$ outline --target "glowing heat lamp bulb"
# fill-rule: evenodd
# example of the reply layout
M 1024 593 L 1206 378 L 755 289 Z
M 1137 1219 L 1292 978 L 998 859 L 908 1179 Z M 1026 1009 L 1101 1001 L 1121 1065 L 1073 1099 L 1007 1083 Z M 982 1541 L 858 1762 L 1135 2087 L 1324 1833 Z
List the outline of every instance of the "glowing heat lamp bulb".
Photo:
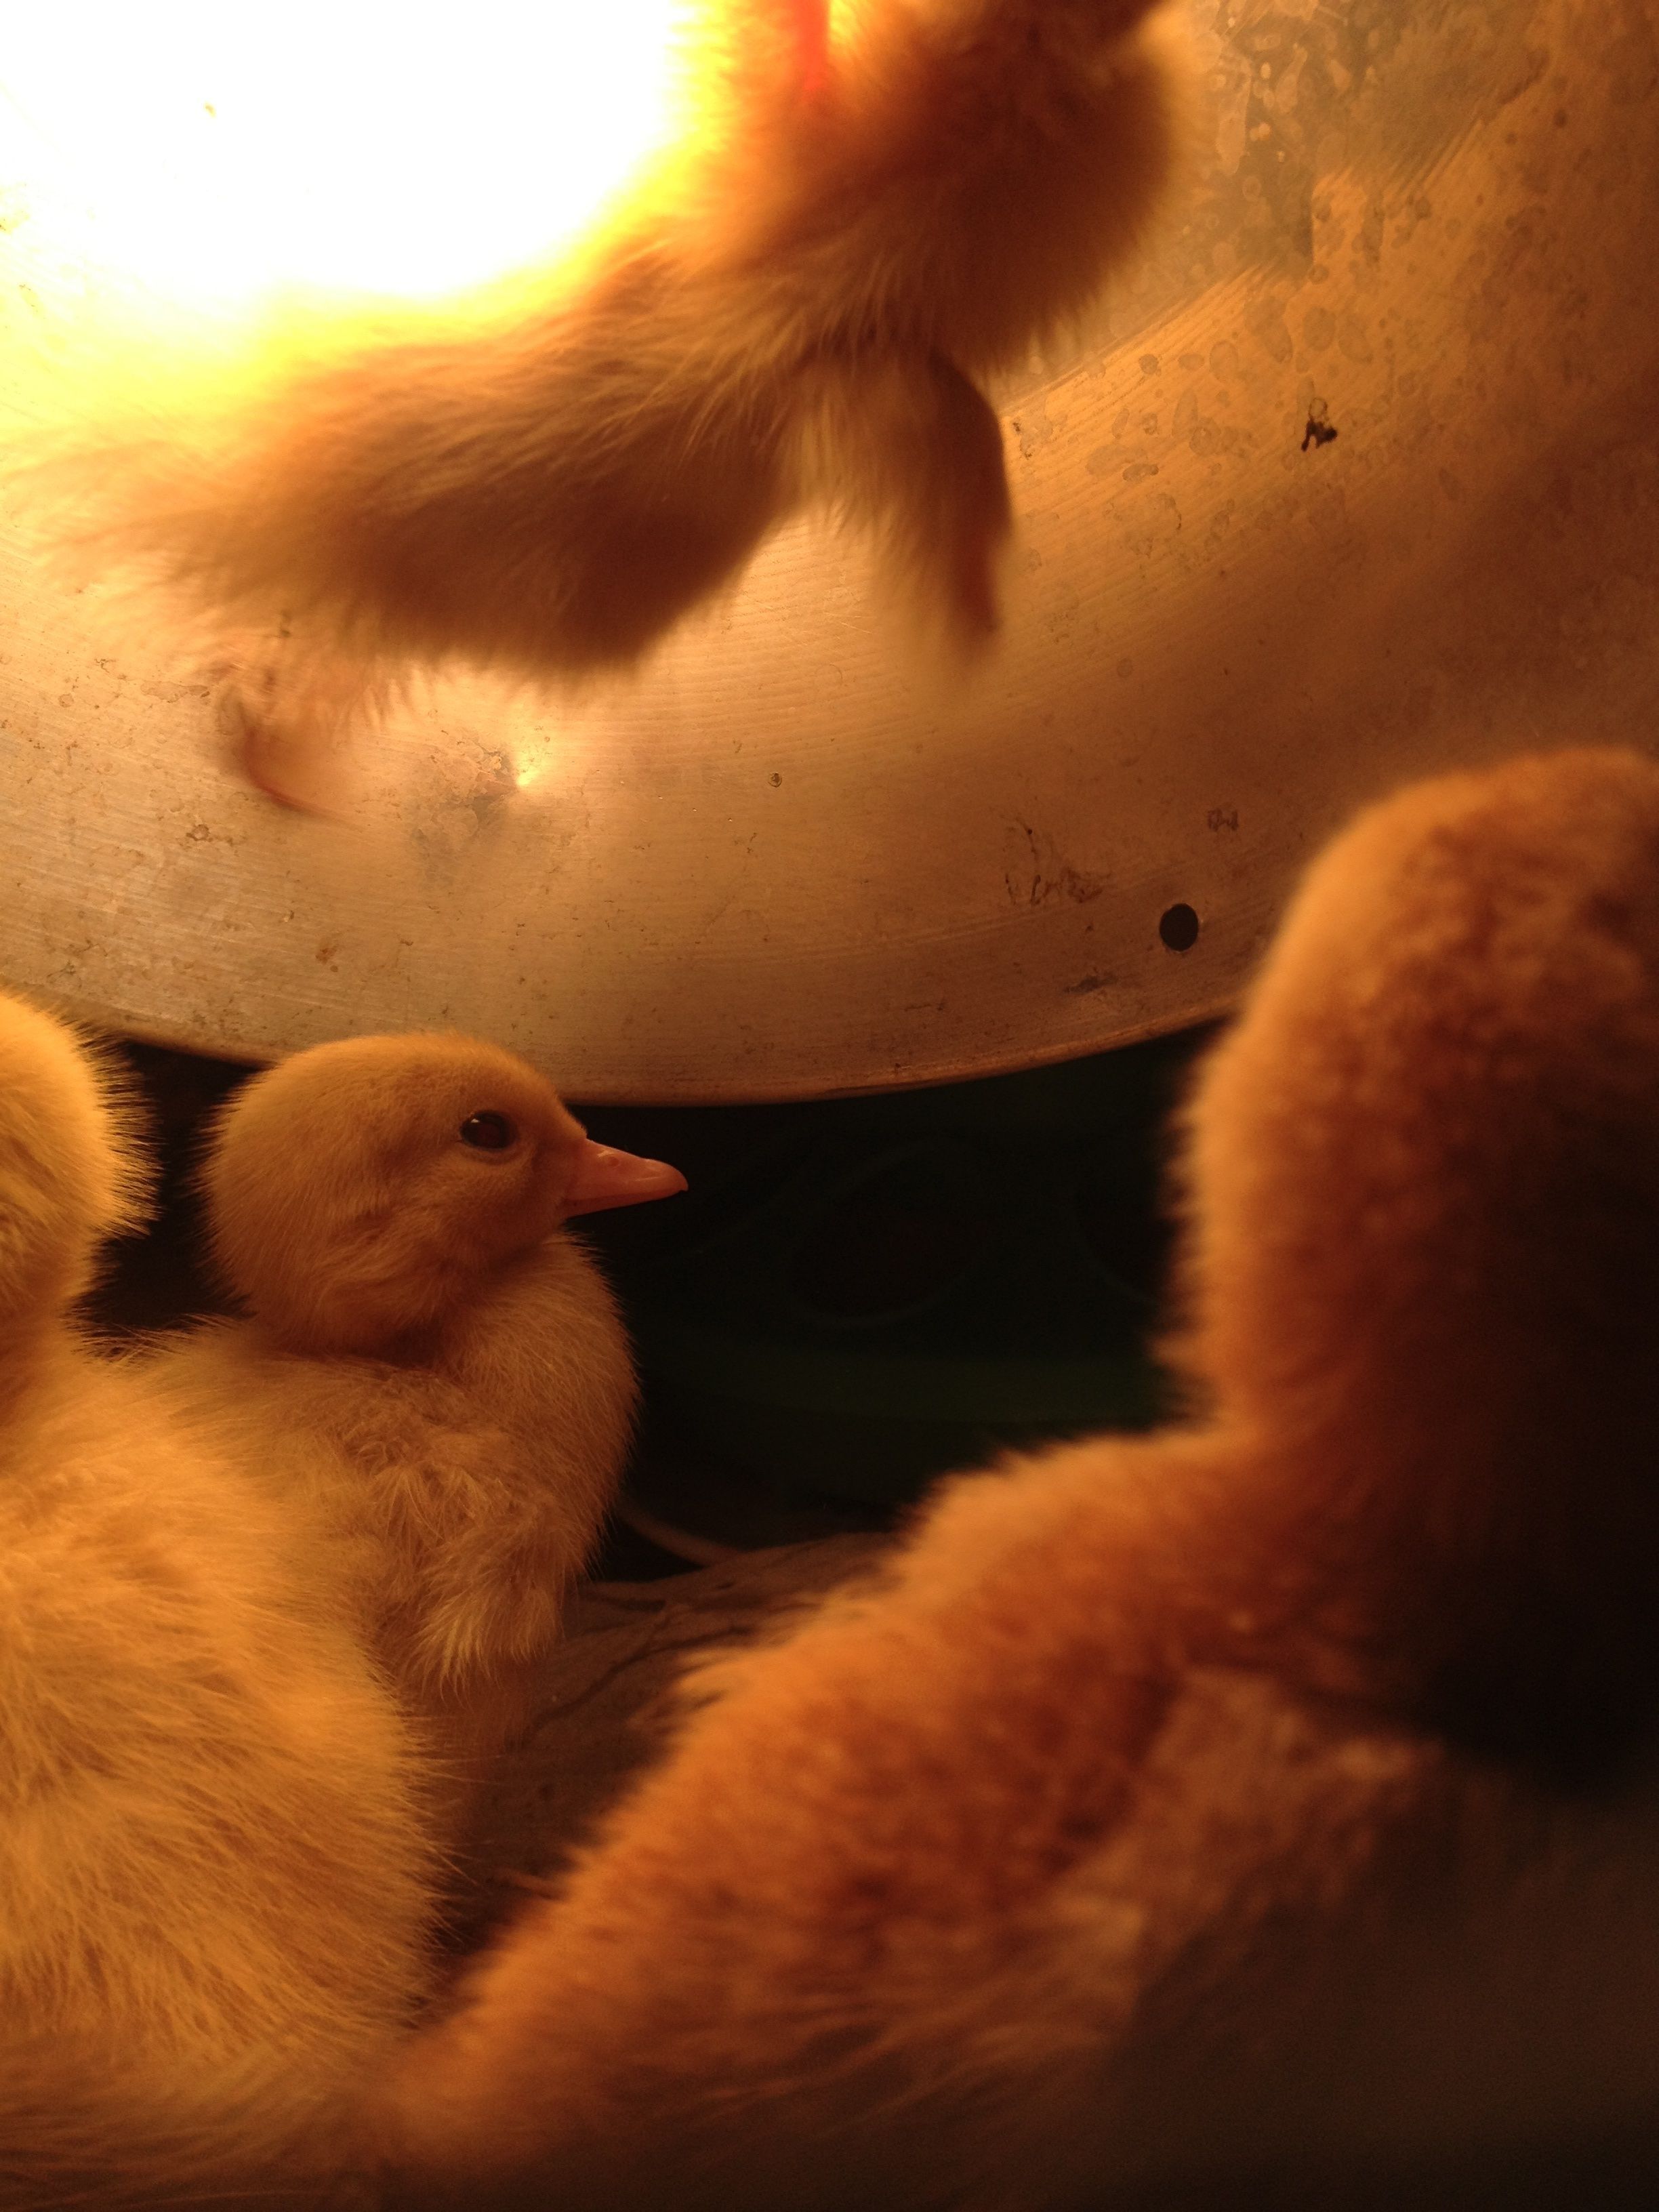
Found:
M 542 258 L 580 228 L 667 131 L 670 43 L 678 0 L 285 0 L 280 8 L 222 0 L 52 0 L 11 14 L 0 50 L 0 188 L 20 191 L 32 222 L 69 250 L 184 307 L 232 309 L 289 288 L 435 297 Z

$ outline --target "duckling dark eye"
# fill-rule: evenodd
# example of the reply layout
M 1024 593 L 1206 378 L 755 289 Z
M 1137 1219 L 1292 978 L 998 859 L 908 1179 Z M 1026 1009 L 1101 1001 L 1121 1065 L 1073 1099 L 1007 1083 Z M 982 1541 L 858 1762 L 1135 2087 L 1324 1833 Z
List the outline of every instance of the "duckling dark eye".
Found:
M 458 1136 L 463 1143 L 476 1149 L 491 1152 L 503 1151 L 515 1144 L 519 1133 L 516 1125 L 508 1116 L 498 1111 L 486 1110 L 473 1115 L 461 1125 Z

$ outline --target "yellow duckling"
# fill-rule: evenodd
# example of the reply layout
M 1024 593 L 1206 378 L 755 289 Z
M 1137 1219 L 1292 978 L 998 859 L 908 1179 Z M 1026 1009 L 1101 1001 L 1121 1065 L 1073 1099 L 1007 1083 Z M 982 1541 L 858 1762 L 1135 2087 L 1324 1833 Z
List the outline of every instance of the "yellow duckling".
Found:
M 617 1488 L 630 1437 L 637 1391 L 628 1339 L 604 1277 L 563 1224 L 580 1213 L 666 1195 L 684 1188 L 678 1170 L 590 1141 L 543 1077 L 507 1051 L 459 1036 L 410 1035 L 339 1042 L 302 1053 L 257 1078 L 234 1097 L 216 1133 L 204 1175 L 214 1251 L 248 1317 L 210 1324 L 161 1346 L 149 1370 L 173 1403 L 205 1426 L 305 1535 L 313 1573 L 386 1673 L 448 1771 L 473 1779 L 521 1720 L 532 1662 L 556 1634 L 563 1596 L 591 1553 Z

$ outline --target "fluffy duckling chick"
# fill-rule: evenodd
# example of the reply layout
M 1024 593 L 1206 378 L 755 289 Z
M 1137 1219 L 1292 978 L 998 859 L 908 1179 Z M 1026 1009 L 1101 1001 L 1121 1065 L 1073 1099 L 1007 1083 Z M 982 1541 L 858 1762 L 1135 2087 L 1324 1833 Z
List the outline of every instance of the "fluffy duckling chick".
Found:
M 301 1054 L 253 1080 L 234 1097 L 214 1139 L 204 1177 L 214 1251 L 249 1317 L 205 1328 L 161 1349 L 156 1379 L 306 1528 L 315 1573 L 331 1583 L 343 1618 L 374 1652 L 458 1779 L 471 1778 L 518 1723 L 530 1667 L 556 1632 L 564 1592 L 587 1558 L 614 1495 L 631 1433 L 636 1390 L 629 1346 L 611 1293 L 593 1261 L 562 1227 L 573 1215 L 665 1195 L 684 1187 L 677 1170 L 590 1141 L 544 1079 L 512 1054 L 463 1036 L 416 1034 L 340 1042 Z
M 343 2152 L 345 2123 L 428 1990 L 424 1937 L 436 1887 L 413 1733 L 352 1638 L 311 1596 L 307 1561 L 285 1517 L 129 1365 L 99 1358 L 72 1322 L 70 1304 L 88 1282 L 99 1240 L 138 1218 L 146 1174 L 119 1097 L 69 1030 L 28 1006 L 0 996 L 0 2203 L 9 2209 L 297 2202 Z
M 1342 2202 L 1343 2168 L 1522 2144 L 1515 2203 L 1575 2128 L 1647 2126 L 1659 2102 L 1656 1791 L 1628 1826 L 1631 1761 L 1652 1753 L 1659 1658 L 1659 767 L 1634 755 L 1584 750 L 1429 783 L 1368 812 L 1312 872 L 1236 1028 L 1211 1060 L 1191 1117 L 1188 1370 L 1212 1405 L 1203 1420 L 1147 1441 L 1100 1440 L 1020 1461 L 949 1489 L 877 1585 L 831 1604 L 775 1647 L 726 1662 L 668 1759 L 614 1815 L 565 1888 L 506 1937 L 453 2017 L 413 2048 L 386 2122 L 403 2203 L 568 2208 L 984 2208 L 1183 2205 Z M 1466 2171 L 1440 2203 L 1482 2201 Z
M 768 533 L 804 504 L 829 504 L 879 534 L 891 588 L 960 642 L 982 639 L 996 622 L 996 564 L 1011 522 L 1000 428 L 979 385 L 1077 313 L 1138 242 L 1170 168 L 1177 70 L 1172 38 L 1148 28 L 1148 0 L 701 0 L 686 39 L 684 135 L 560 267 L 444 309 L 277 340 L 233 404 L 193 394 L 163 434 L 96 441 L 70 474 L 70 529 L 140 556 L 207 607 L 289 639 L 273 657 L 245 659 L 230 688 L 252 773 L 278 796 L 301 796 L 319 745 L 367 710 L 400 665 L 457 658 L 540 678 L 632 662 L 685 612 L 738 576 Z

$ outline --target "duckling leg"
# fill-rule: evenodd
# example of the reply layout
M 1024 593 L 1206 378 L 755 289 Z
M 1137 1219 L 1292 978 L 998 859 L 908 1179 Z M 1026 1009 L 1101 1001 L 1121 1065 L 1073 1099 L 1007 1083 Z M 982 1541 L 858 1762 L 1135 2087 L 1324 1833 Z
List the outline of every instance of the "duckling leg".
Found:
M 895 592 L 941 619 L 952 642 L 969 647 L 982 643 L 999 624 L 997 568 L 1012 525 L 999 418 L 978 390 L 951 362 L 937 355 L 891 355 L 873 362 L 856 357 L 820 360 L 807 371 L 797 450 L 804 493 L 874 530 L 884 548 L 883 564 Z
M 284 807 L 311 814 L 329 815 L 341 811 L 343 763 L 354 730 L 375 718 L 388 703 L 388 685 L 376 665 L 341 651 L 293 638 L 285 624 L 279 632 L 251 639 L 234 636 L 211 667 L 218 722 L 233 763 L 258 790 Z

